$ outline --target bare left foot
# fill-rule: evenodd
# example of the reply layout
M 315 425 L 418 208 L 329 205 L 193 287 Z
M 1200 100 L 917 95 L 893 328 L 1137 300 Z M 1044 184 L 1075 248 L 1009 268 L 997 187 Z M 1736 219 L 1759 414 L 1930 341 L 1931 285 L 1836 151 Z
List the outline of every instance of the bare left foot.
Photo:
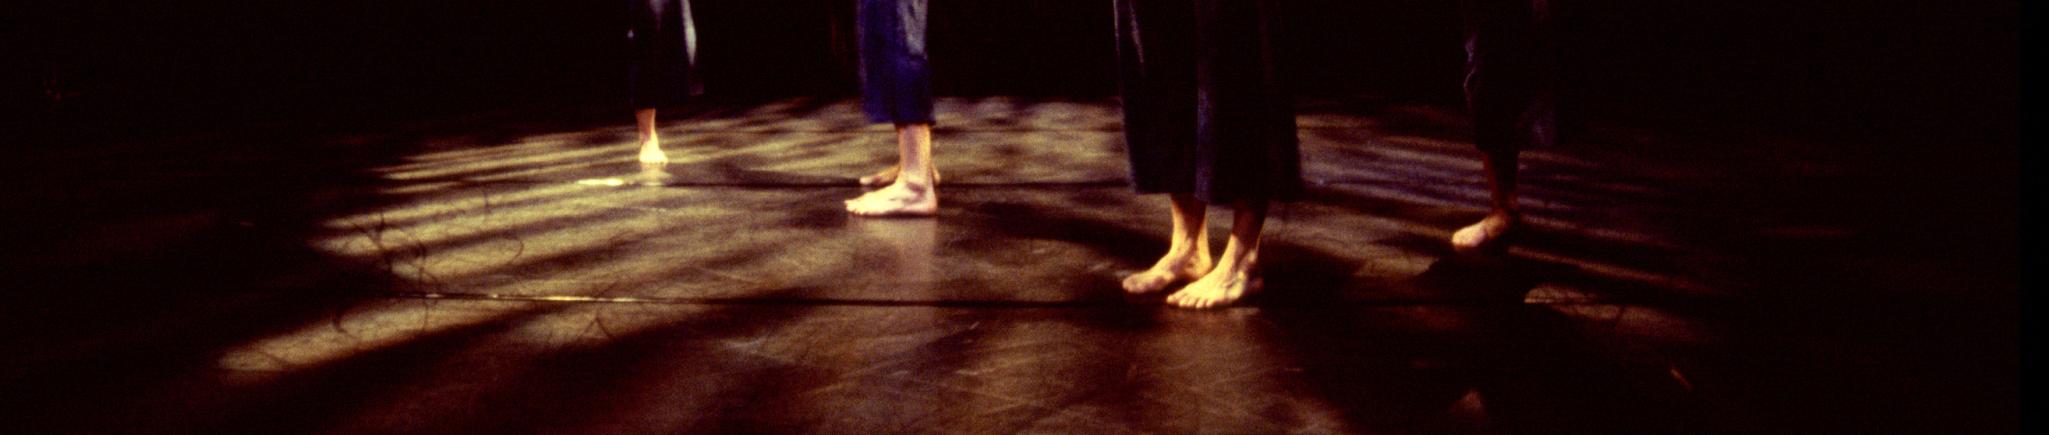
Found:
M 1490 214 L 1478 222 L 1457 230 L 1451 238 L 1451 243 L 1454 249 L 1462 251 L 1473 250 L 1500 246 L 1507 240 L 1507 236 L 1520 225 L 1519 215 L 1498 212 Z
M 648 168 L 659 168 L 664 166 L 669 162 L 666 154 L 659 145 L 659 139 L 655 136 L 651 135 L 641 141 L 638 159 L 642 166 Z
M 1244 269 L 1232 270 L 1219 267 L 1178 291 L 1167 296 L 1165 303 L 1183 308 L 1201 309 L 1214 308 L 1230 305 L 1261 286 L 1260 278 Z
M 936 192 L 929 186 L 900 181 L 887 187 L 867 193 L 859 197 L 845 201 L 846 209 L 853 214 L 866 217 L 908 217 L 931 216 L 936 214 Z

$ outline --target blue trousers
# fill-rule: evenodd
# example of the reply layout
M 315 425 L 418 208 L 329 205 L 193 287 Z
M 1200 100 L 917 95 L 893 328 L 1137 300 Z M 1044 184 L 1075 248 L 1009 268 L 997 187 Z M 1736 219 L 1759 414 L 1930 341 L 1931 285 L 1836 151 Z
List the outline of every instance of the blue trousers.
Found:
M 1120 92 L 1123 107 L 1125 136 L 1134 188 L 1141 193 L 1185 193 L 1214 204 L 1241 201 L 1283 201 L 1298 198 L 1302 190 L 1299 153 L 1292 104 L 1275 61 L 1279 13 L 1273 0 L 1115 0 Z
M 860 0 L 856 10 L 858 35 L 863 108 L 870 120 L 879 123 L 933 123 L 931 76 L 926 50 L 927 0 Z

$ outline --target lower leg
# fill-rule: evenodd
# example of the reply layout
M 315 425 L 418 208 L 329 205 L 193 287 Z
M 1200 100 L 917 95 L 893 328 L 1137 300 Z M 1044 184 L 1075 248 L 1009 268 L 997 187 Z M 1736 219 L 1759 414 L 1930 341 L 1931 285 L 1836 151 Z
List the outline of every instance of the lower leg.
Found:
M 1230 237 L 1224 251 L 1213 268 L 1199 279 L 1167 298 L 1166 303 L 1187 308 L 1210 308 L 1229 304 L 1238 300 L 1258 286 L 1257 267 L 1267 203 L 1263 201 L 1242 201 L 1234 205 L 1234 220 Z
M 1126 277 L 1122 283 L 1125 290 L 1132 293 L 1145 293 L 1157 291 L 1177 282 L 1187 282 L 1197 279 L 1210 270 L 1212 266 L 1207 239 L 1206 214 L 1207 204 L 1190 194 L 1171 194 L 1169 198 L 1172 227 L 1167 253 L 1149 269 Z
M 936 184 L 940 178 L 937 169 L 930 164 L 931 147 L 930 132 L 930 124 L 903 124 L 898 127 L 898 141 L 900 150 L 899 162 L 872 175 L 861 177 L 858 181 L 863 186 L 878 187 L 891 185 L 896 182 L 906 165 L 914 159 L 925 163 L 926 171 L 930 176 L 930 184 Z M 909 150 L 905 149 L 905 144 L 915 144 L 919 149 Z
M 639 161 L 644 164 L 655 165 L 666 164 L 668 160 L 659 143 L 659 139 L 656 127 L 656 118 L 657 110 L 653 108 L 637 109 L 635 115 L 639 140 Z
M 1493 151 L 1484 153 L 1483 166 L 1490 192 L 1490 213 L 1479 222 L 1466 226 L 1453 234 L 1452 243 L 1455 248 L 1469 249 L 1492 245 L 1501 242 L 1506 235 L 1520 224 L 1520 212 L 1517 206 L 1517 177 L 1518 153 L 1514 151 Z
M 901 125 L 897 128 L 900 159 L 899 165 L 900 173 L 896 184 L 913 183 L 927 186 L 931 184 L 932 173 L 935 169 L 932 160 L 931 125 L 923 123 Z

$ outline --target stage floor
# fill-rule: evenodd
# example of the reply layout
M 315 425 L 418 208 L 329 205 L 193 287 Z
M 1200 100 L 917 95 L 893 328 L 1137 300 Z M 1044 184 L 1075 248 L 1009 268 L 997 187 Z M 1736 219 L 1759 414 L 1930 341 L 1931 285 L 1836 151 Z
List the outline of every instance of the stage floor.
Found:
M 1930 205 L 1967 171 L 1899 174 L 1892 162 L 1842 151 L 1840 144 L 1744 132 L 1704 136 L 1630 125 L 1592 123 L 1569 145 L 1525 153 L 1523 205 L 1535 230 L 1504 254 L 1454 255 L 1444 240 L 1484 212 L 1485 189 L 1458 110 L 1361 99 L 1303 101 L 1298 121 L 1309 197 L 1274 208 L 1266 233 L 1267 290 L 1232 308 L 1190 312 L 1118 290 L 1118 277 L 1149 265 L 1165 247 L 1166 200 L 1129 190 L 1114 101 L 996 97 L 941 99 L 934 151 L 944 179 L 935 219 L 850 218 L 839 202 L 862 192 L 852 180 L 894 160 L 890 129 L 865 123 L 854 100 L 799 99 L 703 105 L 661 122 L 671 165 L 652 173 L 635 164 L 630 118 L 605 108 L 523 107 L 377 123 L 224 125 L 185 134 L 39 150 L 16 170 L 12 204 L 33 204 L 13 233 L 23 294 L 0 322 L 17 352 L 0 357 L 10 425 L 34 432 L 479 433 L 907 433 L 1966 433 L 2011 431 L 2017 415 L 2018 351 L 2013 205 L 1966 200 Z

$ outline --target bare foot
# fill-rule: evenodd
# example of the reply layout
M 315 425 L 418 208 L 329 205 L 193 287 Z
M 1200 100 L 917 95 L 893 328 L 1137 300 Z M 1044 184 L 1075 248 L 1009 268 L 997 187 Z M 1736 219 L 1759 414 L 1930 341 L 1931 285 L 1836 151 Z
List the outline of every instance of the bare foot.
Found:
M 877 187 L 886 186 L 894 183 L 900 171 L 900 166 L 893 165 L 872 175 L 861 177 L 857 180 L 862 187 Z M 935 168 L 932 175 L 932 183 L 936 184 L 941 180 L 938 172 Z
M 1451 243 L 1454 249 L 1464 251 L 1500 246 L 1506 240 L 1508 235 L 1519 226 L 1519 216 L 1511 213 L 1497 213 L 1490 214 L 1478 222 L 1457 230 L 1451 238 Z
M 1223 268 L 1216 268 L 1182 289 L 1168 296 L 1164 301 L 1168 304 L 1184 308 L 1201 309 L 1221 307 L 1237 301 L 1251 292 L 1258 290 L 1262 283 L 1260 278 L 1244 269 L 1230 270 Z
M 660 148 L 658 137 L 651 135 L 641 141 L 638 158 L 643 167 L 659 168 L 668 164 L 668 159 L 664 151 Z
M 637 183 L 643 186 L 651 186 L 658 187 L 663 185 L 672 175 L 665 171 L 662 165 L 642 163 L 640 172 Z
M 850 213 L 861 216 L 875 217 L 900 216 L 904 217 L 919 216 L 931 216 L 936 214 L 936 194 L 931 187 L 907 182 L 898 182 L 881 189 L 869 192 L 859 197 L 845 201 L 846 208 Z
M 1214 267 L 1211 261 L 1205 249 L 1195 250 L 1185 253 L 1178 253 L 1171 250 L 1150 269 L 1127 276 L 1123 281 L 1123 287 L 1128 293 L 1139 294 L 1156 292 L 1176 283 L 1193 281 L 1200 278 Z

